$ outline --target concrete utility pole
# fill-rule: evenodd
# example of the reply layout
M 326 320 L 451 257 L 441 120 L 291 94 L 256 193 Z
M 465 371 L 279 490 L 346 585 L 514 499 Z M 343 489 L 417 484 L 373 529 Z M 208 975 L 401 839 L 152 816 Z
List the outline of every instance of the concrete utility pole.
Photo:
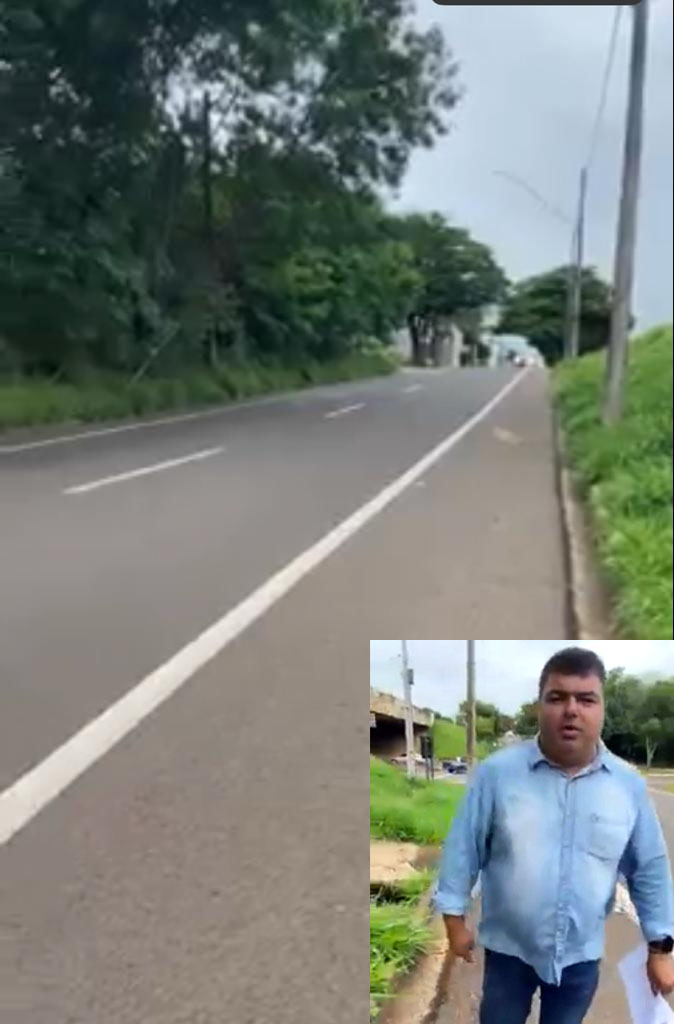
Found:
M 583 168 L 580 175 L 580 182 L 577 218 L 574 233 L 572 265 L 570 275 L 568 301 L 567 326 L 565 341 L 565 358 L 574 358 L 578 356 L 579 346 L 582 290 L 582 270 L 584 254 L 584 234 L 585 204 L 587 185 L 587 169 Z
M 474 764 L 475 754 L 476 723 L 475 706 L 475 640 L 467 640 L 467 699 L 466 732 L 467 765 L 470 772 Z
M 624 150 L 622 184 L 616 244 L 610 336 L 606 362 L 605 387 L 602 412 L 604 423 L 609 425 L 618 421 L 622 415 L 625 376 L 628 357 L 628 339 L 630 326 L 636 240 L 637 216 L 642 141 L 643 103 L 647 45 L 648 0 L 641 0 L 632 9 L 633 24 L 628 101 Z
M 413 711 L 412 698 L 412 671 L 409 667 L 407 641 L 401 641 L 402 649 L 402 674 L 405 709 L 405 726 L 406 748 L 407 774 L 409 778 L 414 778 L 416 774 L 416 767 L 414 743 Z

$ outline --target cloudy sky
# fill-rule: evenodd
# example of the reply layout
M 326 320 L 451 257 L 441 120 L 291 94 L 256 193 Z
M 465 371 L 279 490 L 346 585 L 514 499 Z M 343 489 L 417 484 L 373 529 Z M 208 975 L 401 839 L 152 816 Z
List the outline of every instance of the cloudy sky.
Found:
M 505 713 L 514 713 L 525 702 L 536 698 L 538 677 L 546 659 L 565 643 L 476 640 L 476 689 L 478 698 L 498 705 Z M 410 664 L 414 670 L 414 703 L 450 715 L 454 715 L 465 695 L 466 641 L 410 641 L 408 647 Z M 657 675 L 674 676 L 674 641 L 603 641 L 592 645 L 609 669 L 617 667 L 648 677 Z M 370 647 L 370 685 L 376 689 L 402 696 L 400 641 L 372 641 Z
M 419 25 L 439 24 L 460 66 L 459 77 L 466 94 L 453 111 L 453 130 L 434 150 L 416 154 L 395 206 L 405 209 L 437 209 L 491 246 L 512 280 L 567 262 L 571 232 L 522 189 L 493 173 L 501 172 L 523 178 L 555 207 L 571 212 L 575 209 L 579 168 L 588 155 L 614 13 L 612 6 L 439 6 L 431 0 L 417 0 Z M 651 0 L 642 185 L 636 279 L 635 308 L 640 328 L 672 319 L 672 0 Z M 589 179 L 587 242 L 587 260 L 611 280 L 626 96 L 631 10 L 623 8 L 614 70 L 602 129 Z

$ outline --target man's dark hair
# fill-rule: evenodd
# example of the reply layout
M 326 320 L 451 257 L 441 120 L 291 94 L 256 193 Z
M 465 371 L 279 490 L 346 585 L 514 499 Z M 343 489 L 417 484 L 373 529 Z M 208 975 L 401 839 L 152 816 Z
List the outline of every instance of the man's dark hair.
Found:
M 606 676 L 606 670 L 604 664 L 595 652 L 578 647 L 570 647 L 562 650 L 553 655 L 546 663 L 542 671 L 539 684 L 539 697 L 542 696 L 545 685 L 549 677 L 554 674 L 565 676 L 578 676 L 583 677 L 596 676 L 604 686 Z

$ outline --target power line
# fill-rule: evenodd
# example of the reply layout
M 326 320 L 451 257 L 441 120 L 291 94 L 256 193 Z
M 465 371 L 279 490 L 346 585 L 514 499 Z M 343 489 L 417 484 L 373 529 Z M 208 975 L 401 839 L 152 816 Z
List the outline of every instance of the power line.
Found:
M 524 180 L 508 172 L 500 171 L 493 171 L 494 174 L 507 180 L 523 189 L 539 202 L 548 212 L 559 220 L 568 225 L 572 225 L 574 223 L 571 217 L 566 214 L 547 200 L 534 188 Z
M 588 158 L 585 165 L 588 169 L 593 161 L 595 154 L 608 96 L 608 92 L 615 56 L 620 22 L 622 11 L 622 5 L 617 5 L 615 10 L 612 27 L 607 58 L 602 82 L 599 102 L 591 136 Z

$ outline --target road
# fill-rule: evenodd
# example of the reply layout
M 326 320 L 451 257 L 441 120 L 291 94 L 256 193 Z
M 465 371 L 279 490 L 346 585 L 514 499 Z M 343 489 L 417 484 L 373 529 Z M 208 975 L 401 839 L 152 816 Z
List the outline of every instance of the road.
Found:
M 367 1014 L 368 845 L 367 642 L 376 636 L 565 638 L 566 603 L 545 374 L 467 370 L 404 373 L 115 432 L 85 432 L 75 439 L 6 440 L 0 450 L 0 679 L 0 1021 L 9 1024 L 350 1024 Z

